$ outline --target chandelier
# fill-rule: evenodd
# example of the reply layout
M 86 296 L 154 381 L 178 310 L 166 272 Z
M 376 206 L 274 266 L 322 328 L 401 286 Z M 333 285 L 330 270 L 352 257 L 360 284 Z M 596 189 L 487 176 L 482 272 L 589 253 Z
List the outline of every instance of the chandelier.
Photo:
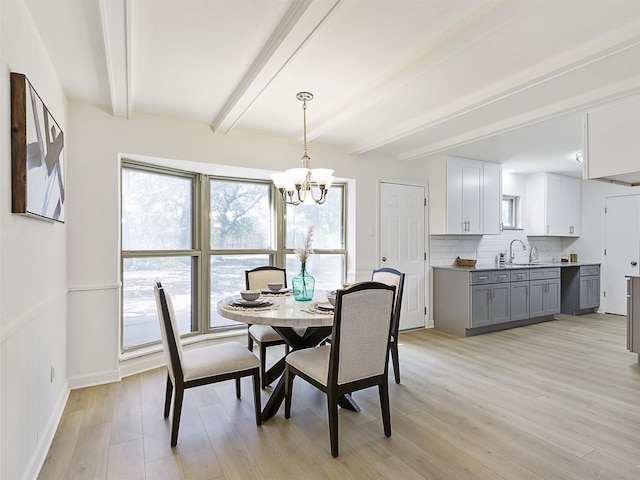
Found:
M 325 202 L 327 193 L 330 186 L 334 179 L 333 174 L 334 170 L 328 169 L 310 169 L 310 158 L 307 153 L 306 102 L 313 99 L 313 95 L 308 92 L 300 92 L 295 96 L 298 100 L 303 102 L 304 148 L 304 153 L 301 159 L 302 167 L 289 169 L 283 172 L 275 173 L 270 176 L 274 184 L 281 194 L 283 201 L 287 204 L 295 205 L 306 204 L 322 204 Z

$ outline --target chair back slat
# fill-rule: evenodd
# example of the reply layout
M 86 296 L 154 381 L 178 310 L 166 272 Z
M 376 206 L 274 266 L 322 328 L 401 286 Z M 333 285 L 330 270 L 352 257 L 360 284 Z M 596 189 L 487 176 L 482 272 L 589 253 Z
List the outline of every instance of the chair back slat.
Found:
M 174 384 L 176 380 L 183 382 L 182 360 L 183 356 L 181 343 L 178 326 L 175 318 L 175 314 L 172 302 L 170 297 L 166 292 L 159 281 L 155 281 L 154 289 L 158 312 L 160 313 L 159 320 L 165 357 L 169 374 Z
M 287 288 L 286 270 L 283 268 L 272 266 L 262 266 L 254 269 L 245 271 L 246 289 L 255 289 L 259 290 L 268 288 L 267 283 L 283 283 L 283 287 Z
M 338 290 L 332 340 L 329 381 L 335 381 L 338 385 L 386 373 L 390 333 L 395 287 L 376 282 L 362 282 L 346 290 Z
M 391 330 L 391 335 L 395 338 L 398 333 L 400 317 L 402 305 L 403 292 L 404 288 L 405 274 L 395 269 L 386 267 L 376 270 L 374 270 L 372 274 L 372 281 L 380 282 L 388 285 L 392 285 L 396 287 L 394 307 L 393 320 Z

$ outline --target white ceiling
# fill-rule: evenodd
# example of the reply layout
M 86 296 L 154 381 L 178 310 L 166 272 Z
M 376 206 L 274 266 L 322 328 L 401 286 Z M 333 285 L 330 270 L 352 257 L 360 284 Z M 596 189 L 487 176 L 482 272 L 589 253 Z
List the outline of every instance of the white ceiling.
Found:
M 502 163 L 516 173 L 545 170 L 581 175 L 574 153 L 582 149 L 582 115 L 585 110 L 640 92 L 640 0 L 46 0 L 25 0 L 69 98 L 106 107 L 116 116 L 132 117 L 142 112 L 209 124 L 216 133 L 225 134 L 234 129 L 284 137 L 298 143 L 302 134 L 302 108 L 294 95 L 305 89 L 316 96 L 308 107 L 308 140 L 340 145 L 352 153 L 383 152 L 402 162 L 446 153 Z

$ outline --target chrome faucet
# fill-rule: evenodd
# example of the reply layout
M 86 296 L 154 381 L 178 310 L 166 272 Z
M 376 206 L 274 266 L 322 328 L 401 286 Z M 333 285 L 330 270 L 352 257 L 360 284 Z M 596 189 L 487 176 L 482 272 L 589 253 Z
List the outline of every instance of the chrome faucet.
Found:
M 522 240 L 518 239 L 515 239 L 510 242 L 509 253 L 509 263 L 513 263 L 514 258 L 513 249 L 513 243 L 516 242 L 520 242 L 522 245 L 522 250 L 526 250 L 526 246 Z

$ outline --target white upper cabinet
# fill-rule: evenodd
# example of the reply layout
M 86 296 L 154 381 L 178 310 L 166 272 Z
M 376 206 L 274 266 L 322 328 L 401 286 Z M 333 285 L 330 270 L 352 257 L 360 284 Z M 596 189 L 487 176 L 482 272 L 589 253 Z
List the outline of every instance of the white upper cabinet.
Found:
M 640 96 L 636 95 L 612 104 L 601 107 L 588 112 L 585 116 L 585 133 L 584 178 L 611 181 L 618 183 L 630 185 L 640 185 L 640 163 L 638 159 L 638 152 L 640 148 Z
M 580 220 L 581 184 L 579 179 L 550 173 L 531 174 L 527 177 L 526 200 L 526 211 L 525 222 L 527 235 L 540 236 L 576 237 L 580 235 Z
M 500 234 L 502 221 L 502 169 L 500 164 L 496 164 L 484 162 L 483 167 L 483 234 Z
M 501 170 L 499 165 L 491 164 L 485 175 L 485 162 L 455 157 L 444 157 L 430 161 L 428 166 L 429 182 L 429 234 L 465 234 L 480 235 L 486 233 L 500 233 Z

